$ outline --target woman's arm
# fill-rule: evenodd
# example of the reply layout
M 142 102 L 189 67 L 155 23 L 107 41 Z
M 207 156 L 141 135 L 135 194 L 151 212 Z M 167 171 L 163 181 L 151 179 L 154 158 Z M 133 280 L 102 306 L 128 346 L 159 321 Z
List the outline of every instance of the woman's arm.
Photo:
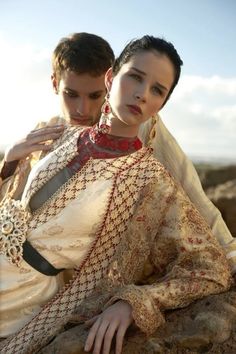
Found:
M 232 273 L 236 273 L 236 239 L 232 237 L 222 217 L 220 212 L 209 199 L 203 190 L 197 173 L 192 163 L 182 150 L 175 139 L 168 130 L 159 116 L 157 115 L 155 120 L 150 120 L 141 128 L 140 135 L 145 144 L 151 144 L 155 158 L 163 164 L 172 175 L 181 185 L 187 195 L 211 228 L 212 232 L 223 248 L 229 261 Z
M 175 185 L 172 195 L 168 196 L 167 207 L 161 224 L 151 245 L 150 262 L 157 271 L 155 281 L 150 285 L 129 285 L 119 288 L 109 303 L 119 300 L 126 300 L 132 307 L 134 320 L 141 330 L 149 334 L 155 331 L 164 321 L 164 311 L 186 306 L 195 300 L 211 294 L 215 294 L 227 290 L 231 284 L 230 270 L 224 253 L 202 217 L 183 192 L 180 186 Z M 130 232 L 141 233 L 146 232 L 148 238 L 148 229 L 155 227 L 156 215 L 159 211 L 158 204 L 160 197 L 160 183 L 157 182 L 150 187 L 149 194 L 144 200 L 139 212 L 131 226 Z M 139 221 L 143 219 L 143 224 Z

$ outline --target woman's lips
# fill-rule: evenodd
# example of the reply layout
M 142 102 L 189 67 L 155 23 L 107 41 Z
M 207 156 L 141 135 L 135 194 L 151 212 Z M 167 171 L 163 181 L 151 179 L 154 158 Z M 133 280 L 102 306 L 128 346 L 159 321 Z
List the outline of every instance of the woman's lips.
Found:
M 138 114 L 142 114 L 142 111 L 140 107 L 135 105 L 127 105 L 130 111 L 135 114 L 138 115 Z

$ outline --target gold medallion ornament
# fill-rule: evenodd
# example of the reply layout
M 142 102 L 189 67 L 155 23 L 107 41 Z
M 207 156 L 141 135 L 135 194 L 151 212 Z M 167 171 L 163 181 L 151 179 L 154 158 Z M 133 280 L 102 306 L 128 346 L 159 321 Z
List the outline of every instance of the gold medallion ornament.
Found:
M 9 198 L 5 200 L 0 209 L 0 254 L 5 255 L 7 259 L 10 263 L 19 267 L 23 259 L 23 244 L 25 241 L 28 228 L 27 223 L 30 213 L 25 210 L 19 200 L 14 200 Z

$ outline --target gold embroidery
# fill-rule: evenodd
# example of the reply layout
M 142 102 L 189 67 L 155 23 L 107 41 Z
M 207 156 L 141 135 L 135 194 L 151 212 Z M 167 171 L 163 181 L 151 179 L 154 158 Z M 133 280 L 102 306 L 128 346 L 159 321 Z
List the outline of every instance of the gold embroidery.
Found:
M 30 215 L 29 212 L 25 211 L 19 200 L 18 202 L 9 198 L 4 201 L 4 202 L 0 210 L 0 254 L 5 255 L 7 259 L 10 263 L 19 267 L 23 259 L 23 243 L 25 242 L 27 230 L 27 221 Z
M 22 353 L 32 345 L 34 349 L 43 345 L 47 339 L 55 330 L 54 326 L 55 322 L 62 324 L 67 322 L 68 318 L 75 309 L 99 284 L 107 272 L 108 267 L 127 228 L 128 223 L 134 212 L 136 203 L 141 189 L 152 180 L 156 173 L 158 163 L 152 164 L 151 151 L 145 148 L 129 156 L 108 160 L 92 160 L 84 166 L 84 173 L 77 174 L 64 185 L 58 194 L 54 194 L 47 205 L 40 210 L 43 214 L 35 213 L 30 224 L 31 229 L 36 227 L 58 213 L 61 209 L 65 207 L 69 201 L 74 199 L 79 191 L 86 188 L 89 184 L 98 179 L 106 179 L 113 175 L 113 184 L 107 205 L 106 212 L 100 227 L 96 235 L 93 243 L 79 269 L 76 269 L 74 278 L 65 289 L 57 294 L 52 301 L 48 303 L 36 317 L 29 323 L 11 340 L 11 337 L 7 342 L 5 347 L 8 352 L 15 352 Z M 44 181 L 35 179 L 31 185 L 31 190 L 28 194 L 28 199 L 43 184 L 50 178 L 54 171 L 50 171 L 52 167 L 58 171 L 65 162 L 49 164 L 46 169 L 49 168 L 49 173 L 43 174 L 45 176 Z M 141 165 L 144 170 L 149 166 L 149 173 L 145 178 L 140 171 L 140 162 L 147 161 Z M 61 152 L 62 157 L 65 150 L 63 145 Z M 68 161 L 68 156 L 64 158 Z M 128 183 L 131 178 L 132 183 Z

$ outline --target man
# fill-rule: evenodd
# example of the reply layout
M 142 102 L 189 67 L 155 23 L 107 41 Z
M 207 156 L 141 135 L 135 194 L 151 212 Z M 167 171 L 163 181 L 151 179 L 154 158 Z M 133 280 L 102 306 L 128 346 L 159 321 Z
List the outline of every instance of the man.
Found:
M 88 126 L 94 124 L 98 119 L 100 111 L 106 92 L 104 81 L 104 76 L 107 70 L 111 66 L 114 59 L 114 54 L 109 44 L 102 38 L 93 34 L 83 33 L 76 33 L 71 36 L 62 39 L 53 52 L 52 63 L 53 73 L 51 77 L 53 88 L 60 99 L 61 117 L 55 117 L 47 123 L 42 123 L 24 139 L 16 143 L 6 151 L 0 175 L 0 198 L 2 199 L 7 196 L 19 199 L 24 188 L 31 167 L 48 152 L 53 149 L 53 141 L 59 138 L 63 131 L 65 124 Z M 181 184 L 191 200 L 209 224 L 214 234 L 224 249 L 231 266 L 232 272 L 236 274 L 236 240 L 232 237 L 223 220 L 220 213 L 209 200 L 203 191 L 197 174 L 191 162 L 186 156 L 167 129 L 159 116 L 146 123 L 141 130 L 140 135 L 144 143 L 152 145 L 156 157 L 171 173 Z

